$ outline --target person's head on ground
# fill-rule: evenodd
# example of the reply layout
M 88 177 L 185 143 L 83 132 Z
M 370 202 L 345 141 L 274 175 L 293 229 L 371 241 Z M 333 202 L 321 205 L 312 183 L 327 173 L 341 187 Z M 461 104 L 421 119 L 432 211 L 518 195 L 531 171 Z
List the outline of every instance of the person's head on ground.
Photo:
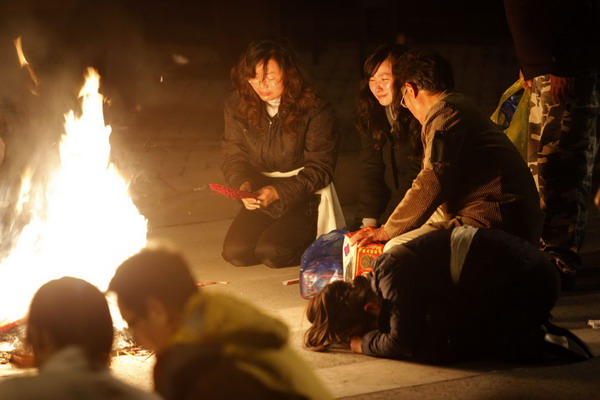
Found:
M 251 126 L 257 126 L 263 115 L 264 102 L 271 102 L 280 99 L 280 103 L 287 111 L 284 120 L 284 132 L 292 132 L 295 122 L 318 100 L 315 92 L 299 62 L 296 53 L 288 41 L 283 38 L 273 38 L 253 41 L 241 56 L 239 61 L 232 69 L 231 75 L 233 84 L 241 99 L 241 105 Z
M 368 279 L 362 276 L 358 276 L 351 282 L 337 281 L 329 284 L 319 293 L 309 301 L 306 312 L 307 318 L 312 325 L 305 334 L 304 341 L 307 348 L 314 350 L 323 350 L 332 345 L 347 345 L 353 337 L 361 336 L 370 331 L 376 329 L 378 316 L 381 309 L 379 300 L 371 288 Z
M 109 364 L 114 335 L 112 320 L 106 298 L 95 286 L 81 279 L 70 277 L 65 277 L 50 281 L 40 287 L 33 297 L 29 310 L 26 334 L 27 341 L 31 346 L 38 367 L 42 366 L 53 355 L 66 347 L 73 346 L 81 348 L 93 369 L 99 369 L 106 368 Z
M 110 283 L 108 290 L 113 292 L 117 295 L 119 308 L 123 319 L 127 322 L 135 341 L 147 349 L 159 352 L 168 346 L 171 338 L 178 328 L 185 306 L 189 299 L 199 291 L 186 261 L 179 253 L 168 249 L 160 248 L 153 249 L 147 248 L 128 259 L 120 265 Z
M 428 51 L 410 50 L 402 55 L 399 60 L 393 67 L 394 76 L 397 81 L 400 93 L 394 100 L 395 106 L 408 108 L 411 113 L 422 123 L 431 105 L 447 93 L 454 90 L 454 78 L 452 68 L 448 60 L 436 53 Z

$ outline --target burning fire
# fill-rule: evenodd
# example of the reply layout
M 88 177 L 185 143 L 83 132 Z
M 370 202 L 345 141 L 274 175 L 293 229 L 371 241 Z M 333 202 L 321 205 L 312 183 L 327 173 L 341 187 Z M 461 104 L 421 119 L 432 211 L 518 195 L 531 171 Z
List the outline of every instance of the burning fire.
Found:
M 79 94 L 83 111 L 78 118 L 72 110 L 65 115 L 65 130 L 60 143 L 60 165 L 43 188 L 33 185 L 28 173 L 24 174 L 16 214 L 25 208 L 30 211 L 29 222 L 24 228 L 7 257 L 0 262 L 0 271 L 4 284 L 0 292 L 0 325 L 20 319 L 25 315 L 34 292 L 45 282 L 64 276 L 73 276 L 89 281 L 105 291 L 117 265 L 146 245 L 147 221 L 139 213 L 128 194 L 128 184 L 110 162 L 110 126 L 105 126 L 102 107 L 104 97 L 98 92 L 100 76 L 90 67 L 84 85 Z

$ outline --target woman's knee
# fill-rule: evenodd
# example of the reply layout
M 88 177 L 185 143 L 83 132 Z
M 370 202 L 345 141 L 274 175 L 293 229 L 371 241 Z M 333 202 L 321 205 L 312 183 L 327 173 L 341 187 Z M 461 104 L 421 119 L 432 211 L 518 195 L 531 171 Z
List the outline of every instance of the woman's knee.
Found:
M 271 243 L 259 243 L 255 249 L 255 253 L 260 262 L 271 268 L 281 268 L 295 265 L 299 265 L 301 254 L 297 251 L 282 246 L 278 246 Z
M 260 262 L 255 253 L 253 248 L 250 248 L 247 246 L 236 244 L 229 243 L 225 242 L 223 246 L 222 252 L 222 256 L 224 260 L 235 266 L 247 266 L 259 264 Z

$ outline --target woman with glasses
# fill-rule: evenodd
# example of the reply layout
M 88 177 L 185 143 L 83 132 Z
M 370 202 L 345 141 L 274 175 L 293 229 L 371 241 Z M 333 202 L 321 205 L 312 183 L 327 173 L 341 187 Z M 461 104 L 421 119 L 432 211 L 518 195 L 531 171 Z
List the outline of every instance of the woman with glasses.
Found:
M 394 209 L 401 201 L 420 169 L 422 146 L 420 142 L 420 124 L 404 107 L 394 107 L 394 98 L 399 92 L 391 69 L 401 54 L 407 50 L 404 45 L 381 45 L 365 60 L 357 105 L 357 127 L 361 135 L 361 181 L 357 219 L 361 226 L 376 226 L 385 222 Z
M 232 223 L 225 237 L 222 254 L 225 260 L 236 266 L 263 264 L 275 268 L 298 265 L 302 252 L 315 240 L 320 196 L 314 193 L 326 187 L 332 182 L 337 157 L 338 139 L 331 107 L 317 95 L 298 63 L 290 45 L 282 39 L 256 41 L 251 43 L 232 70 L 232 79 L 235 90 L 225 103 L 225 127 L 223 145 L 223 169 L 226 181 L 233 188 L 256 194 L 256 198 L 243 198 L 243 207 Z

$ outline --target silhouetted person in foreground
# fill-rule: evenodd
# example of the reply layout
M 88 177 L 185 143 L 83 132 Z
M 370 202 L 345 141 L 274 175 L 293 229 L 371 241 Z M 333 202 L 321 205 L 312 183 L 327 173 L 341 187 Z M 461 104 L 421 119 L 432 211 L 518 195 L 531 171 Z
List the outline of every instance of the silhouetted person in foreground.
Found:
M 118 269 L 109 286 L 117 295 L 122 316 L 129 325 L 136 342 L 148 349 L 156 352 L 157 360 L 154 373 L 155 389 L 166 399 L 327 399 L 331 398 L 311 370 L 288 346 L 288 328 L 281 322 L 263 313 L 254 307 L 228 295 L 199 290 L 185 260 L 178 254 L 170 251 L 145 249 L 125 261 Z
M 113 341 L 113 324 L 105 296 L 93 285 L 80 279 L 69 277 L 65 277 L 45 283 L 33 297 L 29 312 L 26 337 L 32 349 L 36 366 L 39 370 L 37 375 L 15 378 L 0 383 L 0 399 L 81 399 L 158 400 L 158 396 L 143 391 L 118 380 L 112 376 L 108 367 Z

